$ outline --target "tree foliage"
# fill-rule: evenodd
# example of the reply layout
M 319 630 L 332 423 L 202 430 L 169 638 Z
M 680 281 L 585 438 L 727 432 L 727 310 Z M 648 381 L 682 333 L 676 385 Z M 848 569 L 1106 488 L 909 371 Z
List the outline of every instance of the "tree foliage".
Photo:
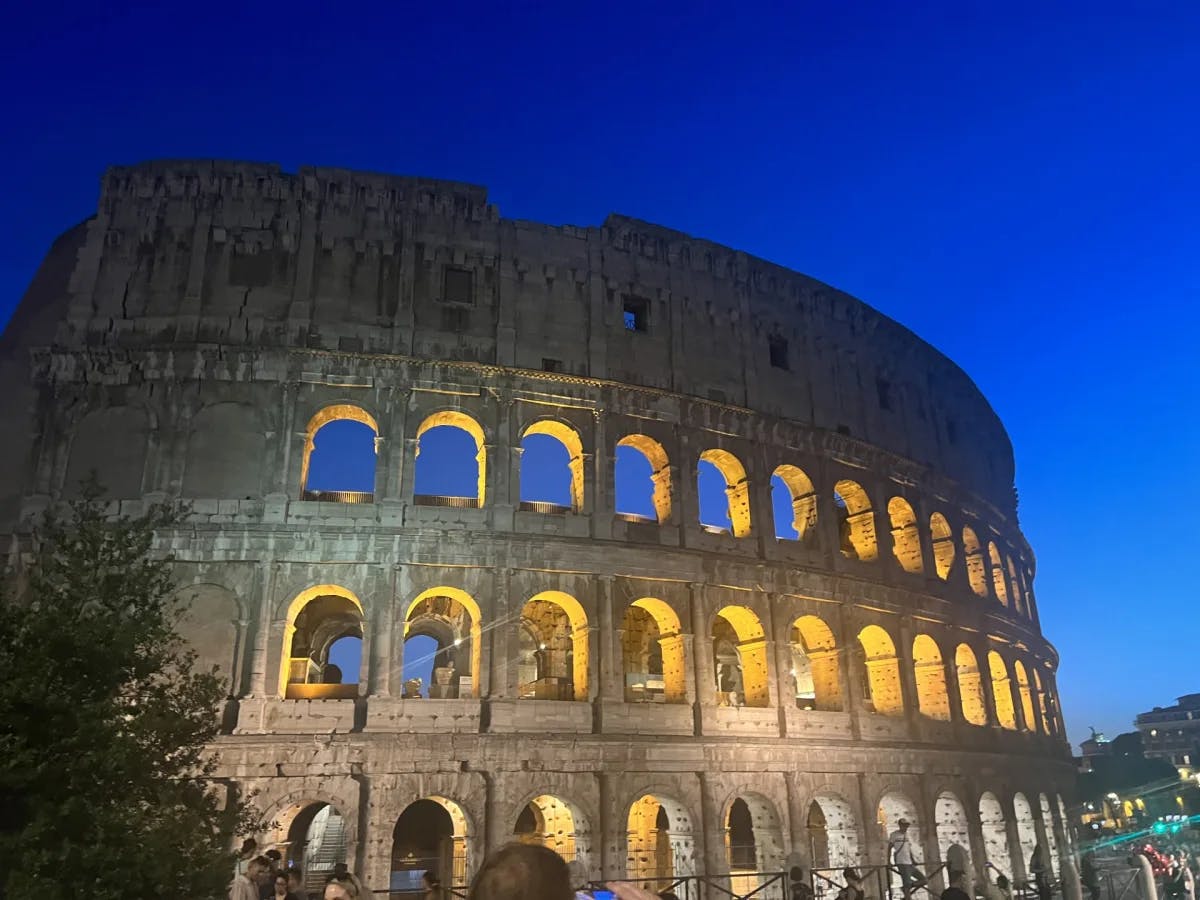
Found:
M 176 524 L 178 514 L 159 506 L 138 517 L 108 518 L 93 489 L 63 517 L 48 519 L 38 534 L 21 589 L 9 588 L 0 600 L 0 822 L 0 894 L 42 900 L 221 896 L 232 874 L 233 834 L 246 829 L 250 811 L 244 801 L 230 799 L 211 779 L 213 764 L 204 747 L 216 736 L 226 687 L 214 672 L 197 671 L 195 657 L 177 633 L 170 560 L 152 554 L 155 529 Z

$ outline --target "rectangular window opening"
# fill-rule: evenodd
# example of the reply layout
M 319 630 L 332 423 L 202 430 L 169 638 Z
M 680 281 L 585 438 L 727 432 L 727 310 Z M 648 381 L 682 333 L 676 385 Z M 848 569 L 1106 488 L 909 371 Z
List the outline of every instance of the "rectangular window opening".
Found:
M 649 307 L 649 301 L 643 298 L 632 296 L 625 296 L 623 303 L 623 322 L 625 330 L 635 332 L 644 332 L 648 330 Z
M 892 407 L 891 383 L 887 379 L 876 377 L 876 383 L 877 395 L 880 408 L 885 411 L 890 411 Z
M 788 342 L 785 338 L 778 336 L 773 336 L 769 338 L 769 360 L 772 367 L 784 370 L 789 370 L 788 351 Z
M 563 364 L 561 360 L 550 358 L 542 358 L 542 371 L 558 373 L 563 371 Z
M 444 302 L 470 305 L 474 303 L 473 288 L 473 274 L 471 270 L 447 266 L 444 271 L 443 298 Z

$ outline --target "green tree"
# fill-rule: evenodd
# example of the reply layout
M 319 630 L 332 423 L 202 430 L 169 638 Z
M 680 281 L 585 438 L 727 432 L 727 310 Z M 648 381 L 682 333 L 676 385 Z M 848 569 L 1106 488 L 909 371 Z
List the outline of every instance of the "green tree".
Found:
M 178 513 L 156 506 L 140 517 L 108 518 L 92 486 L 64 517 L 48 519 L 37 533 L 33 553 L 20 587 L 11 586 L 0 599 L 0 891 L 14 900 L 196 898 L 222 896 L 233 872 L 233 836 L 248 826 L 251 810 L 244 800 L 228 798 L 212 780 L 213 763 L 205 748 L 218 732 L 225 687 L 214 672 L 197 671 L 195 658 L 177 632 L 170 559 L 152 553 L 155 530 L 177 524 Z

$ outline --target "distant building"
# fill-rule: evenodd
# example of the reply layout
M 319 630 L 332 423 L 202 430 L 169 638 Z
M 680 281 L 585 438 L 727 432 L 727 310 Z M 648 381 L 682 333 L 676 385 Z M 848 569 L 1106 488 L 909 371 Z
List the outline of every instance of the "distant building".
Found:
M 1156 707 L 1152 710 L 1138 715 L 1135 724 L 1141 734 L 1144 754 L 1148 759 L 1164 759 L 1179 768 L 1181 777 L 1186 778 L 1200 765 L 1200 692 L 1179 697 L 1176 705 L 1168 707 Z
M 1099 757 L 1105 757 L 1111 755 L 1111 744 L 1102 732 L 1097 732 L 1093 727 L 1091 731 L 1091 737 L 1080 743 L 1081 755 L 1079 762 L 1079 771 L 1084 772 L 1090 772 L 1095 770 L 1095 760 Z

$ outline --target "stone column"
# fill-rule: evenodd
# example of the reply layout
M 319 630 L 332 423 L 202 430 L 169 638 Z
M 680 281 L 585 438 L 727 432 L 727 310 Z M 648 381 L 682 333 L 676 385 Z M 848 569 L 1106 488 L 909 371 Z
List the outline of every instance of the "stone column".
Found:
M 373 614 L 375 638 L 372 642 L 373 655 L 369 681 L 369 695 L 386 697 L 398 694 L 403 662 L 403 631 L 401 626 L 398 653 L 393 649 L 396 642 L 394 634 L 398 608 L 397 581 L 404 567 L 400 565 L 393 565 L 389 574 L 387 592 L 381 592 Z M 400 666 L 394 665 L 398 659 Z
M 250 690 L 248 696 L 261 698 L 273 695 L 275 691 L 273 685 L 269 686 L 267 676 L 269 665 L 268 657 L 273 617 L 272 608 L 276 601 L 275 594 L 275 587 L 279 564 L 272 562 L 262 561 L 259 566 L 260 574 L 257 580 L 259 589 L 257 626 L 253 638 L 253 648 L 250 665 Z M 276 675 L 279 668 L 275 667 Z
M 715 674 L 712 669 L 713 650 L 711 632 L 707 623 L 708 616 L 705 599 L 705 584 L 692 582 L 689 586 L 691 597 L 692 626 L 694 647 L 692 661 L 695 677 L 695 702 L 701 708 L 715 706 L 716 698 Z
M 488 656 L 490 660 L 490 688 L 492 697 L 507 699 L 517 697 L 517 668 L 514 651 L 518 648 L 517 633 L 519 626 L 519 608 L 513 611 L 510 599 L 510 579 L 512 570 L 505 567 L 497 567 L 493 570 L 496 626 L 488 631 Z
M 623 627 L 614 627 L 614 589 L 615 575 L 600 575 L 595 577 L 596 587 L 595 593 L 599 628 L 594 633 L 599 643 L 599 690 L 593 692 L 602 700 L 619 701 L 624 699 L 623 682 Z

